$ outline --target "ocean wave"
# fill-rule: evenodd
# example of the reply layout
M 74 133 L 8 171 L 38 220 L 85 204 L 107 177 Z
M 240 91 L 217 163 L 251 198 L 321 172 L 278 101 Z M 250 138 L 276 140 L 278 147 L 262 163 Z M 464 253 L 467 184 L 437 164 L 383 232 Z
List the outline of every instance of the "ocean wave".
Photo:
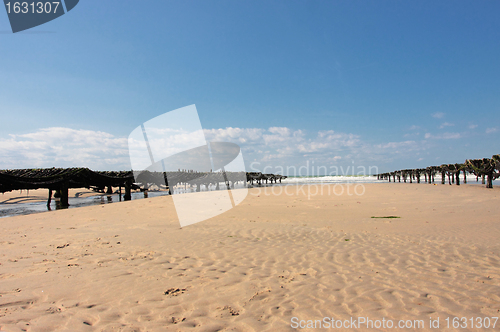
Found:
M 282 180 L 282 183 L 287 184 L 299 184 L 322 183 L 377 183 L 388 182 L 388 179 L 382 180 L 377 180 L 377 176 L 319 176 L 317 177 L 290 177 Z M 477 183 L 475 175 L 467 174 L 467 183 Z M 434 176 L 434 183 L 441 183 L 441 175 Z M 421 175 L 420 181 L 425 183 L 425 177 Z M 463 183 L 463 174 L 460 177 L 460 182 Z M 448 183 L 448 179 L 446 176 L 445 179 L 446 183 Z M 500 178 L 493 182 L 500 182 Z M 417 180 L 413 178 L 412 182 L 417 182 Z M 481 178 L 479 178 L 479 182 L 481 185 Z M 407 178 L 407 183 L 409 183 L 409 178 Z M 391 178 L 391 184 L 393 181 L 392 176 Z M 397 176 L 395 181 L 398 182 Z M 402 184 L 404 181 L 401 177 Z
M 377 180 L 377 176 L 321 176 L 317 177 L 293 177 L 287 178 L 282 180 L 282 183 L 294 184 L 299 183 L 371 183 L 382 182 L 381 180 Z

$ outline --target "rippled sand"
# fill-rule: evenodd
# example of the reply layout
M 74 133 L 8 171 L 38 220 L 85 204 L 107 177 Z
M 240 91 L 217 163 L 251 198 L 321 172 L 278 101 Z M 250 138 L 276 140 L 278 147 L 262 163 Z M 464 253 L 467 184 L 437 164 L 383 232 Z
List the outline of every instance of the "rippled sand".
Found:
M 180 229 L 170 196 L 8 218 L 0 220 L 0 327 L 5 330 L 23 331 L 289 331 L 292 317 L 302 320 L 343 319 L 366 317 L 373 319 L 409 320 L 422 319 L 425 323 L 423 330 L 429 330 L 429 318 L 439 319 L 443 330 L 446 317 L 500 317 L 500 190 L 471 185 L 387 184 L 364 184 L 365 195 L 337 195 L 323 187 L 323 195 L 315 194 L 318 188 L 290 187 L 286 193 L 276 189 L 251 189 L 245 201 L 226 214 Z M 348 330 L 368 330 L 360 326 Z M 399 216 L 393 219 L 372 217 Z

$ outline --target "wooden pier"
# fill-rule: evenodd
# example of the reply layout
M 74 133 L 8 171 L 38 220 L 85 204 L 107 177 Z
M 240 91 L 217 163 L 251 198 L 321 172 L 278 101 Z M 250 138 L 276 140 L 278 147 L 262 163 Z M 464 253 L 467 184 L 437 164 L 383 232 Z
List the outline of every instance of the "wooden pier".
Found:
M 500 178 L 500 155 L 493 155 L 492 158 L 488 158 L 467 160 L 461 164 L 444 164 L 440 166 L 430 166 L 426 168 L 398 170 L 391 172 L 376 174 L 378 180 L 386 180 L 394 182 L 401 182 L 402 179 L 406 184 L 407 180 L 411 183 L 415 181 L 420 184 L 422 175 L 425 182 L 431 184 L 435 182 L 435 174 L 441 174 L 441 184 L 445 184 L 447 179 L 450 185 L 453 184 L 460 185 L 460 175 L 463 174 L 463 182 L 467 184 L 467 174 L 474 174 L 477 182 L 481 176 L 482 184 L 486 184 L 486 188 L 493 188 L 493 180 Z
M 226 189 L 234 188 L 235 184 L 239 182 L 253 185 L 254 181 L 259 184 L 281 182 L 286 176 L 271 174 L 236 172 L 196 172 L 192 171 L 160 172 L 141 171 L 135 174 L 131 171 L 93 171 L 87 168 L 47 168 L 43 169 L 26 169 L 0 170 L 0 193 L 16 190 L 49 189 L 48 206 L 51 201 L 53 192 L 55 197 L 59 198 L 60 206 L 68 207 L 68 189 L 73 188 L 86 188 L 113 194 L 112 187 L 118 187 L 121 200 L 122 188 L 125 188 L 124 200 L 130 200 L 132 189 L 144 191 L 146 196 L 148 190 L 153 186 L 162 189 L 168 190 L 170 194 L 173 194 L 172 188 L 181 184 L 196 186 L 196 191 L 200 191 L 202 186 L 207 187 L 214 184 L 219 191 L 219 183 L 225 183 Z

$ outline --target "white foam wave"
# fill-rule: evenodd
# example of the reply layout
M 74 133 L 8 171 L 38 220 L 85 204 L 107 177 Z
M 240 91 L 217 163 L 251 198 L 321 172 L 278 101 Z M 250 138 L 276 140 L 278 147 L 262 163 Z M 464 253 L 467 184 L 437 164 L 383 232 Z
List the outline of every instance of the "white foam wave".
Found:
M 282 180 L 282 183 L 288 184 L 317 183 L 375 183 L 388 182 L 388 179 L 382 180 L 377 180 L 377 176 L 320 176 L 318 177 L 293 177 L 287 178 Z M 475 175 L 467 174 L 467 183 L 477 183 Z M 434 179 L 434 183 L 441 183 L 441 175 L 436 175 Z M 425 177 L 421 175 L 420 181 L 421 183 L 425 182 Z M 460 177 L 460 182 L 463 183 L 463 174 Z M 448 179 L 449 178 L 445 177 L 445 182 L 448 183 Z M 500 178 L 493 181 L 496 182 L 500 182 Z M 412 182 L 418 182 L 415 178 Z M 398 178 L 396 176 L 396 182 L 398 182 Z M 407 183 L 409 183 L 409 178 L 407 178 Z M 481 178 L 479 178 L 479 183 L 481 183 Z M 391 176 L 391 182 L 394 180 Z M 401 182 L 404 182 L 402 178 L 401 177 Z
M 382 182 L 378 180 L 376 176 L 322 176 L 320 177 L 293 177 L 287 178 L 282 180 L 282 183 L 294 184 L 303 183 L 369 183 Z

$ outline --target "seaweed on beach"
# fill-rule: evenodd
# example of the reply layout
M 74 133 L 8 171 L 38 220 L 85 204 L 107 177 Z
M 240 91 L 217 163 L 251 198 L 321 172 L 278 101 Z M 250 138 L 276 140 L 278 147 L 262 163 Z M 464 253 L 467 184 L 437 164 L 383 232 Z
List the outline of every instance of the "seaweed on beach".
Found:
M 379 217 L 375 216 L 370 217 L 373 218 L 378 218 L 391 219 L 402 218 L 399 216 L 381 216 Z

